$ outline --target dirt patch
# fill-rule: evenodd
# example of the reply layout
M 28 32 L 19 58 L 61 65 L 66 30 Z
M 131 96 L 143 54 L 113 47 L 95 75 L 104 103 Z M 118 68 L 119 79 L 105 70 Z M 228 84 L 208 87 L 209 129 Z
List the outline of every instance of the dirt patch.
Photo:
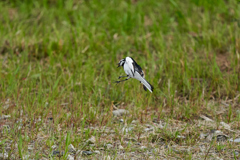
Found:
M 216 62 L 222 72 L 229 72 L 231 70 L 230 65 L 230 60 L 229 62 L 230 55 L 227 53 L 223 54 L 217 54 L 216 57 Z

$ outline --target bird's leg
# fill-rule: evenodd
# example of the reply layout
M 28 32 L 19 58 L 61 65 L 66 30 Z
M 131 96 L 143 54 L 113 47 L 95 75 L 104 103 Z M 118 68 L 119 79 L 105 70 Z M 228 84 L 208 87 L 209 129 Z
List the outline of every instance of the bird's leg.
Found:
M 115 81 L 115 83 L 118 83 L 126 81 L 132 77 L 127 77 L 129 78 L 119 81 Z
M 128 77 L 128 75 L 124 76 L 119 76 L 118 79 L 125 77 Z

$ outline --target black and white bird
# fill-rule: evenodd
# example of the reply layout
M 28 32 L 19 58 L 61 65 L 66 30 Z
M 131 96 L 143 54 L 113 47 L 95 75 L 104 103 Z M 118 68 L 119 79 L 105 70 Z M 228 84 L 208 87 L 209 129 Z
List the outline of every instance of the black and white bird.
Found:
M 131 78 L 134 78 L 140 81 L 143 85 L 144 90 L 147 91 L 147 89 L 152 93 L 154 88 L 149 82 L 145 80 L 144 76 L 144 72 L 143 72 L 141 67 L 138 65 L 134 59 L 130 57 L 126 57 L 126 58 L 120 60 L 118 64 L 118 67 L 122 66 L 124 70 L 127 75 L 125 76 L 121 76 L 117 79 L 123 78 L 121 77 L 126 77 L 128 78 L 120 81 L 116 81 L 116 83 L 120 83 L 121 82 L 126 81 Z

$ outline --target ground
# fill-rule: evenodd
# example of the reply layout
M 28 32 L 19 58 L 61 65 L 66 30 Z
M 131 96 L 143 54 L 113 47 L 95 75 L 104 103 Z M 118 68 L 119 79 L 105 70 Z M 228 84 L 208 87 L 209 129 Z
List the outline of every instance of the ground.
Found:
M 0 62 L 0 137 L 0 159 L 177 159 L 240 159 L 240 150 L 239 146 L 240 142 L 240 46 L 240 9 L 239 1 L 177 0 L 131 0 L 112 1 L 108 0 L 74 0 L 16 1 L 0 1 Z M 126 56 L 130 56 L 134 58 L 144 71 L 145 77 L 154 87 L 153 93 L 145 92 L 137 80 L 131 79 L 121 84 L 113 83 L 125 74 L 121 67 L 117 68 L 117 63 Z

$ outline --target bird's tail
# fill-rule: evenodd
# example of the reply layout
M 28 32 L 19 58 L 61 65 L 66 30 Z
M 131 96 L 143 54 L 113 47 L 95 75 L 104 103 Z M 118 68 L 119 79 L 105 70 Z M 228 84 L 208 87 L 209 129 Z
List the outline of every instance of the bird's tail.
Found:
M 144 90 L 146 90 L 145 87 L 146 88 L 152 93 L 154 88 L 149 82 L 142 77 L 141 78 L 141 82 L 144 86 L 144 88 L 145 86 Z

